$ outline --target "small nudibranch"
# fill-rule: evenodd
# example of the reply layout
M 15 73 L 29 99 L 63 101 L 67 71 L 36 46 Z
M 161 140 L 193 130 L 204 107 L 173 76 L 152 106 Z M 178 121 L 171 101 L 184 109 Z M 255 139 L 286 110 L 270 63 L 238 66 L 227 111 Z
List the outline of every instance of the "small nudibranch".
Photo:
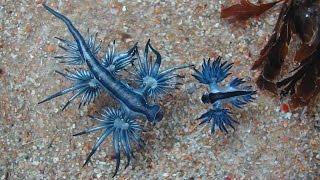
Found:
M 203 95 L 201 99 L 203 103 L 208 103 L 212 104 L 212 109 L 205 113 L 201 115 L 199 119 L 203 119 L 200 124 L 207 123 L 211 123 L 211 132 L 213 135 L 217 126 L 222 132 L 228 133 L 226 125 L 234 129 L 233 123 L 239 123 L 232 118 L 230 109 L 225 108 L 224 105 L 228 103 L 232 104 L 235 108 L 241 108 L 248 103 L 253 101 L 256 91 L 252 90 L 252 86 L 242 86 L 245 82 L 243 79 L 235 78 L 231 80 L 231 82 L 223 86 L 221 84 L 222 81 L 226 79 L 226 77 L 230 75 L 229 71 L 232 67 L 233 63 L 221 62 L 221 57 L 219 57 L 211 63 L 210 59 L 206 61 L 204 59 L 202 66 L 202 70 L 200 71 L 195 69 L 195 74 L 192 75 L 201 83 L 209 86 L 209 93 Z

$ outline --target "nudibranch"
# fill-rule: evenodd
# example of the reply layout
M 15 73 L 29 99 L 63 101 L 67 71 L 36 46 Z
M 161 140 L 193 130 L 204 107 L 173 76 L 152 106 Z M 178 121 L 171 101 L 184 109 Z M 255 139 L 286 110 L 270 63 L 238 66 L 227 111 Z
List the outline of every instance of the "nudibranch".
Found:
M 189 67 L 191 65 L 183 65 L 162 70 L 160 69 L 162 58 L 160 54 L 151 44 L 150 39 L 146 44 L 144 51 L 143 57 L 140 57 L 137 44 L 134 44 L 129 50 L 122 52 L 117 52 L 115 48 L 115 41 L 109 47 L 103 58 L 98 59 L 98 55 L 101 48 L 100 44 L 96 42 L 96 35 L 90 35 L 85 39 L 68 18 L 47 6 L 43 3 L 44 8 L 60 20 L 66 25 L 74 40 L 72 41 L 61 38 L 57 38 L 63 45 L 59 46 L 65 51 L 65 55 L 55 57 L 70 65 L 84 65 L 87 70 L 78 69 L 73 72 L 69 71 L 66 73 L 55 71 L 73 83 L 71 87 L 62 90 L 48 97 L 39 103 L 39 104 L 68 93 L 74 93 L 61 110 L 63 110 L 76 98 L 81 97 L 79 107 L 93 102 L 102 93 L 106 93 L 115 99 L 119 105 L 118 107 L 105 107 L 99 117 L 91 116 L 91 118 L 99 124 L 95 127 L 89 128 L 73 136 L 76 136 L 98 131 L 102 131 L 101 135 L 96 141 L 84 164 L 88 164 L 89 160 L 107 137 L 111 136 L 116 160 L 116 166 L 114 176 L 117 174 L 120 164 L 120 155 L 122 151 L 127 159 L 127 168 L 133 156 L 133 149 L 132 145 L 136 144 L 138 147 L 142 148 L 146 145 L 140 136 L 140 134 L 143 129 L 139 124 L 139 120 L 144 118 L 153 123 L 160 122 L 163 118 L 164 112 L 155 100 L 159 98 L 161 94 L 166 94 L 171 89 L 176 88 L 178 74 L 175 73 L 176 70 Z M 135 84 L 130 85 L 124 80 L 120 79 L 119 73 L 130 65 L 134 65 L 137 60 L 138 65 L 133 68 L 132 76 Z M 150 53 L 155 54 L 155 60 L 152 59 Z
M 200 116 L 202 120 L 200 124 L 207 123 L 211 123 L 211 132 L 213 135 L 217 127 L 223 132 L 228 133 L 227 126 L 229 126 L 235 130 L 233 123 L 238 123 L 231 115 L 231 110 L 224 106 L 229 103 L 233 106 L 237 108 L 241 108 L 248 103 L 253 101 L 256 91 L 252 90 L 252 87 L 244 84 L 245 83 L 244 79 L 237 78 L 233 78 L 230 82 L 225 85 L 221 85 L 223 80 L 224 80 L 230 75 L 229 71 L 232 67 L 233 63 L 228 63 L 227 61 L 221 62 L 222 57 L 218 57 L 217 59 L 212 62 L 209 58 L 209 60 L 203 60 L 202 69 L 201 71 L 195 69 L 195 74 L 192 75 L 201 83 L 209 86 L 209 93 L 204 94 L 201 99 L 203 103 L 207 103 L 212 104 L 212 108 L 208 111 Z

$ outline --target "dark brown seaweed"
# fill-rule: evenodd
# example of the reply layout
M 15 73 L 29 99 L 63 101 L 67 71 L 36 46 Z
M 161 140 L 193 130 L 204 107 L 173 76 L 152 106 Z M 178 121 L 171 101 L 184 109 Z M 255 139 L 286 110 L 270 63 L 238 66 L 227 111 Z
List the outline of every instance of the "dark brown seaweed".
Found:
M 234 21 L 243 21 L 255 16 L 259 16 L 279 2 L 279 1 L 274 2 L 270 3 L 256 5 L 251 3 L 247 0 L 240 0 L 240 3 L 227 8 L 222 8 L 221 11 L 221 18 L 225 18 L 228 19 L 233 22 Z
M 289 96 L 290 94 L 292 107 L 306 105 L 319 93 L 320 85 L 320 34 L 319 30 L 320 26 L 320 0 L 285 0 L 282 4 L 281 10 L 275 27 L 273 33 L 265 47 L 261 50 L 259 59 L 254 62 L 252 69 L 256 69 L 262 66 L 262 71 L 257 80 L 257 84 L 259 88 L 267 90 L 274 93 L 280 92 L 281 97 Z M 241 0 L 240 4 L 235 5 L 228 8 L 223 9 L 220 17 L 229 19 L 231 18 L 236 21 L 241 21 L 261 14 L 279 2 L 279 1 L 272 3 L 258 5 L 254 5 L 246 0 Z M 288 53 L 288 48 L 293 34 L 297 35 L 301 41 L 300 46 L 295 53 L 295 56 L 291 63 L 295 62 L 298 63 L 297 67 L 291 71 L 289 76 L 277 82 L 273 82 L 280 74 L 285 59 Z M 257 12 L 260 11 L 260 14 L 253 12 Z

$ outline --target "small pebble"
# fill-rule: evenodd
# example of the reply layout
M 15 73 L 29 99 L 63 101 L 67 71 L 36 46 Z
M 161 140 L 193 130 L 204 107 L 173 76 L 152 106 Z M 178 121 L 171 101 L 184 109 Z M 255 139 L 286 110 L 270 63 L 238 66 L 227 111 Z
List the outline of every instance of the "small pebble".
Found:
M 56 51 L 56 46 L 52 44 L 49 44 L 49 46 L 48 44 L 46 48 L 47 52 L 52 52 Z

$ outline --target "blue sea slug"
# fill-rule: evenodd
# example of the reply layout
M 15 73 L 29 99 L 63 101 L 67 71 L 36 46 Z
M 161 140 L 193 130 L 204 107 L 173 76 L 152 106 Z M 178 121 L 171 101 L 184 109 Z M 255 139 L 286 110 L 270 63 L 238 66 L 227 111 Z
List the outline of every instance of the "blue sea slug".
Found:
M 221 62 L 222 57 L 219 57 L 211 63 L 211 60 L 203 60 L 202 69 L 201 71 L 195 69 L 194 77 L 201 83 L 209 86 L 209 93 L 204 94 L 201 99 L 203 103 L 208 103 L 212 104 L 212 109 L 205 113 L 201 115 L 199 119 L 203 119 L 200 124 L 207 123 L 211 123 L 211 133 L 214 134 L 216 128 L 218 128 L 223 132 L 228 133 L 226 126 L 230 126 L 231 128 L 235 129 L 233 124 L 239 122 L 232 118 L 230 109 L 224 107 L 228 103 L 232 104 L 235 108 L 241 108 L 245 105 L 253 100 L 256 93 L 256 91 L 252 90 L 252 87 L 243 85 L 245 82 L 243 79 L 235 78 L 231 80 L 231 82 L 225 85 L 221 85 L 223 80 L 224 80 L 230 75 L 229 71 L 232 67 L 233 63 L 228 63 L 227 61 Z
M 65 23 L 74 40 L 74 42 L 57 37 L 64 45 L 60 46 L 67 54 L 55 57 L 70 65 L 85 65 L 88 69 L 78 69 L 73 72 L 69 71 L 65 73 L 57 71 L 57 73 L 74 82 L 71 87 L 62 90 L 42 100 L 39 104 L 68 93 L 74 93 L 62 109 L 63 110 L 75 99 L 81 96 L 79 107 L 91 103 L 102 93 L 106 93 L 115 99 L 119 104 L 117 108 L 105 107 L 99 117 L 90 116 L 92 119 L 98 122 L 97 126 L 83 131 L 74 135 L 75 136 L 97 131 L 102 131 L 101 135 L 95 143 L 84 164 L 87 165 L 91 157 L 97 150 L 100 145 L 108 136 L 112 136 L 112 142 L 116 159 L 116 168 L 114 173 L 114 177 L 119 170 L 121 150 L 127 158 L 126 168 L 130 164 L 131 158 L 134 157 L 132 145 L 137 144 L 141 149 L 145 145 L 139 134 L 143 130 L 138 121 L 142 118 L 146 118 L 150 122 L 155 123 L 162 120 L 164 113 L 160 106 L 155 101 L 161 94 L 165 94 L 177 85 L 177 79 L 178 75 L 174 73 L 176 70 L 188 67 L 191 65 L 183 65 L 163 70 L 160 70 L 161 66 L 162 58 L 160 54 L 151 44 L 150 39 L 146 44 L 143 57 L 140 57 L 137 43 L 127 51 L 118 53 L 115 49 L 115 41 L 108 49 L 104 57 L 99 61 L 98 54 L 101 48 L 100 44 L 96 43 L 96 36 L 90 34 L 88 38 L 84 38 L 68 18 L 47 6 L 43 4 L 44 8 L 56 17 Z M 133 66 L 134 71 L 132 75 L 136 85 L 129 85 L 126 81 L 119 78 L 118 74 L 129 65 L 133 65 L 137 61 L 138 66 Z M 155 54 L 155 61 L 151 58 L 150 53 Z

